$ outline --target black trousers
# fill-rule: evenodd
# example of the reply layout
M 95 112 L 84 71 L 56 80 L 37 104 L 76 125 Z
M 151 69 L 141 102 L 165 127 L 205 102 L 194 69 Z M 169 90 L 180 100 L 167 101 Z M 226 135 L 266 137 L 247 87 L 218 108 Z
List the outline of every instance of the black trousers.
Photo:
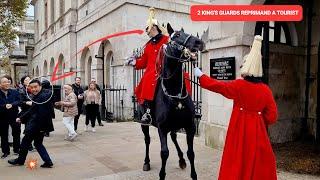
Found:
M 8 154 L 10 153 L 10 149 L 8 140 L 9 130 L 9 125 L 10 125 L 12 129 L 13 143 L 13 151 L 16 153 L 18 153 L 20 149 L 20 140 L 21 128 L 21 124 L 16 122 L 15 118 L 14 120 L 8 120 L 10 121 L 3 120 L 5 121 L 0 123 L 1 135 L 1 148 L 3 153 L 7 153 Z
M 74 118 L 74 129 L 76 132 L 78 125 L 78 121 L 80 117 L 80 116 L 82 113 L 82 104 L 77 106 L 78 108 L 78 116 L 77 114 Z
M 97 118 L 98 124 L 101 124 L 102 123 L 101 120 L 100 108 L 98 106 Z
M 75 116 L 74 119 L 74 129 L 76 132 L 78 125 L 78 121 L 80 117 L 80 114 L 79 114 Z
M 97 116 L 99 112 L 99 105 L 97 104 L 87 104 L 86 107 L 86 120 L 85 124 L 88 125 L 89 125 L 89 121 L 91 122 L 91 126 L 94 127 L 95 127 L 95 122 L 97 118 Z
M 36 132 L 32 133 L 27 133 L 23 138 L 21 144 L 21 148 L 19 154 L 18 161 L 22 163 L 24 163 L 26 159 L 28 152 L 28 150 L 32 142 L 33 141 L 34 141 L 34 145 L 36 149 L 43 161 L 48 163 L 52 163 L 52 162 L 48 153 L 46 149 L 43 144 L 44 134 L 44 132 Z

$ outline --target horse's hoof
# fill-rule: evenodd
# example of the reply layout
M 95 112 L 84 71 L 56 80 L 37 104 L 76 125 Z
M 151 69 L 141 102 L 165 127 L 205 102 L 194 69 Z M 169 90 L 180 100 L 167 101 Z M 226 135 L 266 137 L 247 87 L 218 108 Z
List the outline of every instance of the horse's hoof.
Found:
M 166 174 L 167 173 L 160 173 L 159 176 L 159 180 L 165 180 Z
M 197 180 L 197 175 L 191 175 L 192 180 Z
M 181 169 L 185 169 L 187 165 L 185 159 L 181 159 L 180 161 L 179 159 L 179 166 Z
M 151 167 L 150 169 L 150 164 L 148 163 L 149 164 L 144 164 L 143 167 L 143 171 L 150 171 Z

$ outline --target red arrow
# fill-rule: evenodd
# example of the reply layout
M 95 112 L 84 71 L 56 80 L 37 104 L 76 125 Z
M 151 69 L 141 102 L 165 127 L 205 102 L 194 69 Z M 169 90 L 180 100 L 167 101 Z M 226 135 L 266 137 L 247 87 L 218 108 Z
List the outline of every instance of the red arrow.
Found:
M 85 49 L 85 48 L 90 46 L 98 42 L 99 42 L 115 37 L 117 37 L 132 34 L 140 34 L 140 35 L 144 33 L 144 31 L 142 30 L 133 30 L 129 31 L 121 32 L 106 36 L 99 39 L 87 45 L 83 48 L 78 51 L 71 59 L 73 59 L 75 57 Z M 53 72 L 53 73 L 51 77 L 51 81 L 53 82 L 59 80 L 59 79 L 63 79 L 69 76 L 71 76 L 77 72 L 73 71 L 70 72 L 66 73 L 65 73 L 60 76 L 57 76 L 57 73 L 59 69 L 59 61 L 58 61 L 55 66 Z

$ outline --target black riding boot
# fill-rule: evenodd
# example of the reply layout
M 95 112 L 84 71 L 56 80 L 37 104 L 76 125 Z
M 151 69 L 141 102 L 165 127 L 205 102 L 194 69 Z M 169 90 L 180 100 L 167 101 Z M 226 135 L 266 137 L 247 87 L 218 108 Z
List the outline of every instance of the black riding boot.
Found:
M 140 121 L 141 125 L 151 125 L 152 121 L 151 110 L 151 102 L 149 101 L 145 101 L 143 105 L 144 109 L 144 113 L 141 118 Z

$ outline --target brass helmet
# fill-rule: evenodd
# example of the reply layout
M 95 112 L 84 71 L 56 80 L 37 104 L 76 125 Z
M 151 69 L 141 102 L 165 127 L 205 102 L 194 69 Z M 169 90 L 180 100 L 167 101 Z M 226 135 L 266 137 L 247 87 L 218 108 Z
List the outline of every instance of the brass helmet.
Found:
M 168 35 L 167 31 L 165 27 L 161 25 L 157 19 L 155 19 L 155 8 L 151 7 L 150 9 L 149 7 L 149 16 L 147 21 L 146 30 L 147 32 L 151 32 L 150 31 L 153 25 L 154 27 L 154 25 L 158 26 L 158 27 L 161 31 L 163 35 Z

